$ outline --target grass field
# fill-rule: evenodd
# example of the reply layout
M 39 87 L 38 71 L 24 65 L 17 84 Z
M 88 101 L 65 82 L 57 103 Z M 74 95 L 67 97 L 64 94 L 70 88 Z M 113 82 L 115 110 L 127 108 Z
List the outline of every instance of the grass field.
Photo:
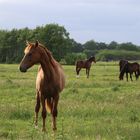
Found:
M 61 94 L 59 105 L 59 112 L 57 120 L 57 132 L 53 133 L 51 126 L 51 119 L 50 114 L 48 114 L 46 128 L 47 126 L 47 133 L 41 132 L 42 123 L 41 112 L 39 115 L 39 125 L 38 129 L 35 129 L 33 124 L 34 120 L 35 91 L 35 83 L 37 71 L 37 66 L 35 66 L 26 73 L 20 73 L 18 69 L 18 65 L 12 65 L 0 64 L 0 140 L 68 140 L 140 140 L 140 79 L 136 82 L 134 77 L 134 81 L 126 82 L 126 78 L 124 81 L 119 81 L 118 78 L 119 70 L 118 66 L 118 62 L 98 62 L 92 66 L 89 80 L 86 78 L 84 69 L 80 74 L 80 78 L 76 78 L 74 66 L 64 66 L 66 77 L 66 86 L 64 90 Z

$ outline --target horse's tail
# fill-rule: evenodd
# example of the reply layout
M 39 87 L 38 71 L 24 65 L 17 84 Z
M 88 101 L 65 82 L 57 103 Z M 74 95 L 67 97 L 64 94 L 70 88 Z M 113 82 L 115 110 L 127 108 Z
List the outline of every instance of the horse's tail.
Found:
M 51 99 L 46 99 L 45 101 L 46 105 L 46 109 L 48 113 L 51 113 L 52 107 L 52 103 Z

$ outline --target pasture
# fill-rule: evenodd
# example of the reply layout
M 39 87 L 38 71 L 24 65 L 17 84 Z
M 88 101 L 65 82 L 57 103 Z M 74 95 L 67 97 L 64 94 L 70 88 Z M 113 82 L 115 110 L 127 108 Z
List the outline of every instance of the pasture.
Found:
M 98 62 L 92 65 L 90 73 L 89 79 L 87 79 L 85 74 L 85 70 L 81 70 L 79 78 L 76 79 L 75 66 L 64 66 L 65 73 L 66 77 L 66 86 L 63 92 L 61 93 L 58 108 L 57 126 L 57 130 L 54 134 L 51 128 L 51 119 L 50 114 L 48 114 L 46 123 L 47 133 L 41 132 L 42 124 L 41 111 L 39 114 L 39 124 L 38 129 L 34 129 L 34 116 L 35 94 L 35 83 L 37 71 L 37 66 L 35 66 L 26 73 L 21 73 L 18 69 L 18 65 L 12 64 L 0 64 L 0 140 L 53 140 L 51 139 L 58 140 L 140 140 L 140 78 L 137 82 L 133 76 L 133 82 L 129 81 L 128 83 L 124 77 L 124 81 L 119 81 L 119 71 L 118 62 Z

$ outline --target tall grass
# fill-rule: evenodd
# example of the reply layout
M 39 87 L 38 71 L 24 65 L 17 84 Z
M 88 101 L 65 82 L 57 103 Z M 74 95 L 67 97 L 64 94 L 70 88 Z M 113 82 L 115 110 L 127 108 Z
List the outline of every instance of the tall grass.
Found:
M 103 62 L 98 62 L 93 65 L 91 70 L 89 79 L 87 79 L 84 70 L 81 71 L 79 78 L 76 78 L 74 66 L 63 66 L 66 74 L 66 87 L 62 93 L 60 99 L 58 108 L 59 112 L 58 111 L 57 126 L 58 130 L 54 133 L 51 128 L 51 117 L 49 113 L 47 116 L 47 123 L 46 125 L 47 129 L 47 133 L 41 133 L 42 121 L 41 114 L 40 112 L 39 119 L 39 124 L 38 129 L 35 129 L 33 124 L 34 120 L 35 91 L 35 83 L 37 71 L 37 66 L 31 68 L 28 72 L 23 74 L 18 71 L 18 65 L 7 65 L 1 64 L 0 67 L 0 133 L 0 139 L 4 140 L 8 139 L 31 140 L 40 140 L 44 139 L 50 140 L 54 139 L 59 140 L 123 140 L 139 140 L 140 138 L 140 80 L 131 82 L 122 81 L 119 81 L 118 76 L 119 73 L 118 62 L 111 62 L 107 63 Z

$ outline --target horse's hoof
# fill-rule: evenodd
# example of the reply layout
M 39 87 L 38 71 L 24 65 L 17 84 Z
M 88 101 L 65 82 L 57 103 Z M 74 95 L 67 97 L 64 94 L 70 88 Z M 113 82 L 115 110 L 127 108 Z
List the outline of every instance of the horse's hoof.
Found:
M 78 75 L 75 77 L 79 78 L 81 76 Z
M 44 128 L 42 128 L 42 132 L 46 132 L 46 129 Z
M 54 126 L 53 131 L 56 131 L 58 129 L 55 127 Z

